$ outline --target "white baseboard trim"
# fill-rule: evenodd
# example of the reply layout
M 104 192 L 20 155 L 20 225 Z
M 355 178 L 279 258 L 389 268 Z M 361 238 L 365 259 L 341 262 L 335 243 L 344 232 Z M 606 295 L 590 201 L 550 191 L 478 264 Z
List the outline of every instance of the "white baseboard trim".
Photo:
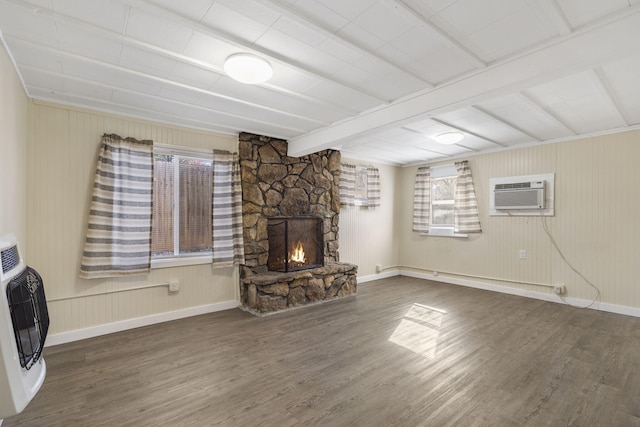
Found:
M 45 347 L 48 347 L 94 337 L 183 318 L 236 308 L 240 306 L 239 301 L 227 301 L 223 302 L 152 315 L 81 329 L 53 334 L 47 336 Z M 405 276 L 447 283 L 530 298 L 563 304 L 569 304 L 582 307 L 588 305 L 591 301 L 565 296 L 564 301 L 554 294 L 526 290 L 465 279 L 450 277 L 442 274 L 435 276 L 429 273 L 398 269 L 376 274 L 358 277 L 358 283 L 362 283 L 397 276 Z M 587 308 L 608 312 L 636 317 L 640 317 L 640 308 L 617 305 L 608 303 L 597 302 Z
M 382 279 L 401 275 L 400 270 L 392 270 L 394 271 L 390 271 L 364 276 L 358 276 L 357 278 L 357 282 L 359 283 L 363 283 L 376 280 Z
M 53 346 L 66 343 L 99 336 L 122 331 L 184 318 L 226 310 L 235 308 L 239 306 L 239 301 L 227 301 L 223 302 L 188 308 L 169 312 L 162 313 L 131 319 L 80 329 L 48 335 L 46 339 L 45 347 Z
M 398 270 L 398 274 L 404 276 L 448 283 L 480 289 L 520 296 L 562 304 L 575 306 L 608 312 L 636 317 L 640 317 L 640 308 L 617 305 L 608 303 L 596 302 L 591 307 L 586 307 L 591 301 L 578 298 L 568 297 L 562 299 L 558 296 L 554 294 L 526 290 L 465 279 L 450 277 L 441 274 L 436 277 L 429 273 L 418 272 L 410 270 Z

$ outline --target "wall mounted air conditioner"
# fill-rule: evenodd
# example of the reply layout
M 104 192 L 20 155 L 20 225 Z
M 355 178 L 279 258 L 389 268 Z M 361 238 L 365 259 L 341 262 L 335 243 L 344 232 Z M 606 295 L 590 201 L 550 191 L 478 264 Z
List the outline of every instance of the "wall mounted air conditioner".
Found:
M 494 190 L 494 206 L 496 210 L 514 210 L 537 209 L 545 209 L 545 180 L 539 181 L 532 181 L 496 184 Z

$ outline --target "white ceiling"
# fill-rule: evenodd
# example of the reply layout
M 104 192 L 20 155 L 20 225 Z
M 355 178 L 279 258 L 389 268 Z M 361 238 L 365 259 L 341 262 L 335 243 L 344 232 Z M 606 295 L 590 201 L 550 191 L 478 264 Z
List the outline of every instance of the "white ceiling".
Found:
M 546 143 L 640 127 L 640 0 L 130 0 L 0 0 L 0 31 L 29 97 L 223 133 L 249 132 L 287 139 L 291 155 L 302 155 L 328 148 L 340 148 L 347 157 L 398 165 L 425 163 L 528 144 Z M 243 85 L 224 75 L 223 62 L 231 53 L 252 52 L 272 62 L 275 77 L 261 85 Z M 436 143 L 431 136 L 448 130 L 461 130 L 466 136 L 459 144 L 447 146 Z

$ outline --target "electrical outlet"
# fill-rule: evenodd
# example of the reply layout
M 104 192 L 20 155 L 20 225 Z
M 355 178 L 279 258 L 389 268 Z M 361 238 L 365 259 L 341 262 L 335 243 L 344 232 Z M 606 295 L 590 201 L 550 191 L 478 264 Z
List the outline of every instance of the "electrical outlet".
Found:
M 566 289 L 564 285 L 557 285 L 553 287 L 553 293 L 555 293 L 557 295 L 563 295 L 566 293 Z
M 172 281 L 170 282 L 169 283 L 169 292 L 170 292 L 174 293 L 179 291 L 180 289 L 180 282 L 178 281 Z
M 378 273 L 382 272 L 383 267 L 381 266 L 383 265 L 377 264 L 376 267 L 376 273 Z
M 438 276 L 439 275 L 438 271 L 433 271 L 433 276 Z
M 522 249 L 520 250 L 519 251 L 519 257 L 522 261 L 523 260 L 527 258 L 527 255 L 526 250 Z

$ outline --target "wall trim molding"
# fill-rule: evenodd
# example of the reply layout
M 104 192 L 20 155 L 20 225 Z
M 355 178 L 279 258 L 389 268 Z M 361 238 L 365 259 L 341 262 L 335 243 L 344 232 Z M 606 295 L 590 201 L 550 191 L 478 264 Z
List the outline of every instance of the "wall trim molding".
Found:
M 49 347 L 131 329 L 204 314 L 236 308 L 240 306 L 239 301 L 225 301 L 201 306 L 125 320 L 56 334 L 52 334 L 47 337 L 45 347 Z M 358 284 L 396 276 L 403 276 L 441 282 L 496 292 L 514 295 L 567 305 L 586 306 L 590 301 L 578 298 L 565 297 L 564 301 L 554 294 L 526 290 L 465 279 L 450 277 L 442 274 L 435 276 L 429 273 L 398 269 L 376 274 L 358 277 Z M 597 310 L 636 317 L 640 317 L 640 308 L 617 305 L 608 303 L 596 302 L 589 309 Z
M 573 305 L 590 309 L 626 315 L 636 317 L 640 317 L 640 308 L 632 307 L 600 302 L 596 302 L 590 307 L 584 307 L 592 301 L 578 298 L 568 297 L 561 298 L 554 294 L 526 290 L 465 279 L 461 279 L 440 274 L 437 276 L 427 273 L 401 269 L 393 271 L 398 275 L 448 283 L 458 285 L 497 292 L 552 302 L 567 305 Z
M 53 346 L 123 331 L 179 319 L 236 308 L 240 305 L 238 301 L 225 301 L 217 303 L 194 307 L 146 316 L 80 329 L 48 335 L 46 340 L 45 347 Z
M 401 275 L 399 270 L 393 270 L 391 271 L 387 271 L 382 273 L 369 275 L 360 277 L 359 275 L 357 279 L 358 284 L 381 279 L 388 278 Z

